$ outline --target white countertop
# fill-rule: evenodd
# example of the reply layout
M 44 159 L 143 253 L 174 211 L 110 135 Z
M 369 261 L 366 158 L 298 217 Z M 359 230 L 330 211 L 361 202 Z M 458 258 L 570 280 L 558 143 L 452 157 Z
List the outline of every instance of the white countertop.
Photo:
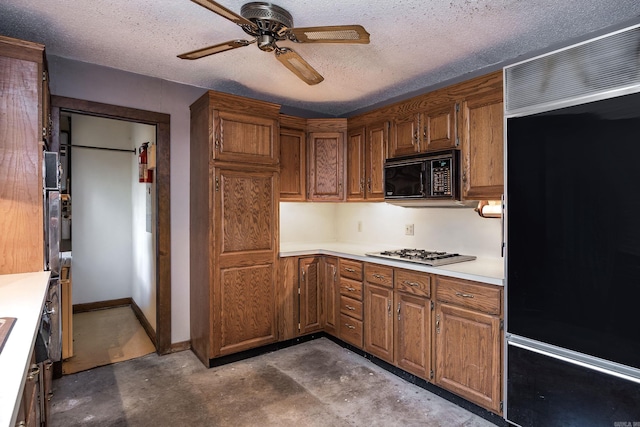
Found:
M 48 287 L 50 271 L 41 272 L 5 275 L 0 275 L 0 317 L 12 317 L 17 318 L 0 354 L 0 427 L 11 427 L 15 425 L 21 394 L 28 369 L 32 350 L 34 346 L 44 303 Z
M 282 243 L 280 249 L 280 257 L 313 255 L 315 254 L 336 256 L 412 270 L 425 272 L 501 286 L 504 284 L 504 258 L 487 258 L 479 257 L 475 260 L 435 267 L 409 262 L 366 256 L 366 252 L 377 252 L 393 248 L 382 248 L 378 245 L 374 247 L 342 243 L 326 242 L 324 243 Z

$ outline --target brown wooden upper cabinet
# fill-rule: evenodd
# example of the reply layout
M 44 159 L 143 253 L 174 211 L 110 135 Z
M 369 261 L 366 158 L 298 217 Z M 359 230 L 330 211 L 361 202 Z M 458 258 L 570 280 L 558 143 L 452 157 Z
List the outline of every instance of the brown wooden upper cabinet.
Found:
M 308 137 L 308 201 L 345 201 L 344 180 L 344 155 L 345 147 L 346 119 L 309 119 L 307 123 L 309 132 Z
M 403 115 L 395 117 L 392 122 L 392 135 L 390 143 L 388 157 L 391 158 L 399 157 L 418 153 L 420 151 L 419 138 L 419 113 L 413 113 L 408 115 Z
M 209 91 L 194 104 L 194 106 L 202 105 L 208 108 L 209 117 L 204 117 L 200 120 L 207 121 L 212 120 L 212 128 L 196 125 L 195 132 L 203 133 L 200 137 L 210 139 L 211 160 L 241 163 L 275 165 L 279 163 L 280 150 L 279 145 L 279 128 L 278 113 L 279 107 L 274 104 L 213 91 Z
M 391 141 L 389 149 L 389 159 L 422 152 L 453 148 L 458 145 L 457 133 L 456 135 L 459 104 L 454 102 L 447 102 L 440 105 L 435 105 L 423 111 L 398 116 L 393 120 Z
M 0 274 L 9 274 L 42 271 L 44 265 L 43 200 L 42 178 L 43 142 L 50 135 L 49 116 L 50 118 L 47 82 L 42 80 L 46 73 L 44 45 L 0 36 L 0 213 L 0 255 Z
M 484 94 L 468 97 L 462 103 L 462 128 L 460 132 L 462 141 L 462 190 L 464 199 L 473 200 L 493 200 L 500 199 L 504 191 L 504 169 L 503 150 L 504 142 L 503 95 L 501 89 Z
M 374 201 L 384 201 L 384 164 L 386 157 L 386 151 L 388 143 L 389 123 L 385 121 L 354 129 L 349 132 L 347 142 L 347 191 L 346 196 L 348 201 L 357 201 L 361 200 Z
M 306 119 L 299 118 L 281 115 L 280 122 L 280 200 L 287 201 L 302 201 L 306 200 Z

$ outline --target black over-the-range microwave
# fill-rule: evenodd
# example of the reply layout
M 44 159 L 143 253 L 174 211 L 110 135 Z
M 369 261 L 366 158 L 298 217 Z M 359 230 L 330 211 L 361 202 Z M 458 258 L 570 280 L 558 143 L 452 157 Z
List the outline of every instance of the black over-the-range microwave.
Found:
M 412 205 L 421 202 L 445 202 L 433 204 L 452 205 L 459 204 L 460 198 L 460 150 L 452 149 L 443 151 L 432 152 L 387 160 L 384 169 L 384 181 L 385 201 L 392 203 Z

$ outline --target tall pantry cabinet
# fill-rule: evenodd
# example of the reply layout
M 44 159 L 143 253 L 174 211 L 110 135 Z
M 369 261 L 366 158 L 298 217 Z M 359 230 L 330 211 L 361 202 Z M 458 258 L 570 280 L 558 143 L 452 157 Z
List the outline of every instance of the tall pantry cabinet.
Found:
M 0 36 L 0 254 L 0 274 L 7 274 L 42 271 L 44 266 L 43 199 L 42 164 L 44 144 L 50 134 L 48 99 L 49 95 L 44 50 L 44 45 Z
M 277 314 L 275 285 L 278 278 L 278 233 L 279 105 L 209 91 L 191 105 L 190 199 L 191 341 L 192 349 L 207 367 L 212 359 L 277 341 Z

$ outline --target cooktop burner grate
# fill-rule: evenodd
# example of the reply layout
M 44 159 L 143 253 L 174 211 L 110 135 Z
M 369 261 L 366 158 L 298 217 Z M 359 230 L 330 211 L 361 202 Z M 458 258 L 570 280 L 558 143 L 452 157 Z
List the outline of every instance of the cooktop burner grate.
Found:
M 475 260 L 476 256 L 463 255 L 456 253 L 449 253 L 441 251 L 431 251 L 420 249 L 401 249 L 370 253 L 366 253 L 365 255 L 370 256 L 397 260 L 418 263 L 433 266 L 437 266 Z

